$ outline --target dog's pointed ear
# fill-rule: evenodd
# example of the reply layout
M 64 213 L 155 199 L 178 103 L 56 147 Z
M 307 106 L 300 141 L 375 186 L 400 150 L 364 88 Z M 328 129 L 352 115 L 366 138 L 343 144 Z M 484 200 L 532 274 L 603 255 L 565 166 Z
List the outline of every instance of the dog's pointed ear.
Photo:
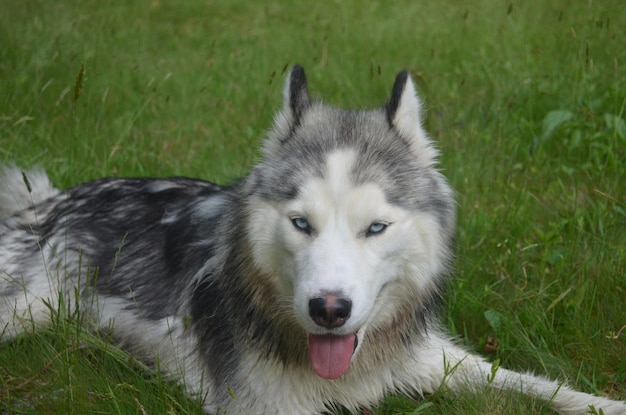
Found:
M 409 132 L 421 123 L 421 103 L 416 93 L 416 91 L 408 71 L 405 70 L 397 74 L 392 90 L 390 100 L 387 106 L 387 114 L 390 125 L 401 132 Z
M 283 92 L 283 109 L 275 115 L 274 123 L 263 146 L 263 153 L 268 157 L 272 155 L 278 154 L 282 145 L 291 135 L 295 127 L 299 125 L 305 111 L 312 106 L 308 91 L 307 83 L 304 70 L 300 65 L 295 65 L 290 72 L 286 80 Z
M 283 111 L 287 111 L 290 112 L 291 117 L 291 127 L 298 124 L 304 111 L 311 105 L 305 73 L 303 68 L 299 65 L 295 65 L 292 69 L 286 83 L 283 93 L 284 104 Z
M 283 110 L 277 115 L 274 128 L 283 135 L 283 139 L 296 126 L 300 123 L 302 115 L 311 105 L 305 73 L 303 68 L 299 65 L 295 65 L 288 76 L 283 91 Z
M 417 93 L 409 72 L 405 70 L 397 74 L 392 90 L 390 100 L 386 107 L 388 121 L 391 127 L 395 129 L 403 138 L 407 140 L 416 154 L 425 161 L 434 162 L 438 153 L 434 148 L 426 132 L 422 126 L 422 105 Z

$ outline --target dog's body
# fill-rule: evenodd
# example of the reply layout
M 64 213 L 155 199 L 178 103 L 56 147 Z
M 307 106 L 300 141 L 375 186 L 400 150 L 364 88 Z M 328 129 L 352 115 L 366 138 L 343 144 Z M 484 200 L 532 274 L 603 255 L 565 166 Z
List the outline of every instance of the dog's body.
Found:
M 525 392 L 550 401 L 560 413 L 583 414 L 591 404 L 608 414 L 626 414 L 626 404 L 577 392 L 543 378 L 499 369 L 491 379 L 491 364 L 455 345 L 438 327 L 435 312 L 452 257 L 456 210 L 449 185 L 436 168 L 436 153 L 420 124 L 420 104 L 408 73 L 398 74 L 388 106 L 373 111 L 343 111 L 310 101 L 302 68 L 294 67 L 286 84 L 284 105 L 264 146 L 262 159 L 242 181 L 231 188 L 191 179 L 106 179 L 80 185 L 61 193 L 53 188 L 43 172 L 5 168 L 0 185 L 0 259 L 0 329 L 4 339 L 46 322 L 51 304 L 80 291 L 83 309 L 87 308 L 97 325 L 112 329 L 118 341 L 133 352 L 158 357 L 162 369 L 183 380 L 189 389 L 204 398 L 206 412 L 236 414 L 315 414 L 342 406 L 353 410 L 374 405 L 388 393 L 431 394 L 444 384 L 453 391 L 485 385 Z

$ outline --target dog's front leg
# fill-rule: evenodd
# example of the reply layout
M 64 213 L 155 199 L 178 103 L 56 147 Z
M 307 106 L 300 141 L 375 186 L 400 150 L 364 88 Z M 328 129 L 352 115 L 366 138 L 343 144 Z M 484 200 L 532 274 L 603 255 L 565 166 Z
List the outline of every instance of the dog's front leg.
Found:
M 414 350 L 417 361 L 413 369 L 417 369 L 417 390 L 426 393 L 432 393 L 442 387 L 456 393 L 463 391 L 479 392 L 481 388 L 488 387 L 523 393 L 549 402 L 555 410 L 564 415 L 580 415 L 602 411 L 606 415 L 626 415 L 626 403 L 575 391 L 562 383 L 528 373 L 520 373 L 498 367 L 478 356 L 470 353 L 442 334 L 431 333 L 427 341 Z

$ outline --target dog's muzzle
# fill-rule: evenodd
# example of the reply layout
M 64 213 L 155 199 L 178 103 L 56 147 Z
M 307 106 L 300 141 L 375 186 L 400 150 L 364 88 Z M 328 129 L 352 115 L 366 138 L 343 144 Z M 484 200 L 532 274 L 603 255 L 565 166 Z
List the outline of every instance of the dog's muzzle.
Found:
M 318 376 L 327 379 L 335 379 L 341 376 L 348 370 L 352 356 L 357 345 L 357 337 L 355 333 L 345 335 L 327 334 L 309 334 L 309 350 L 312 367 Z M 352 301 L 336 293 L 327 293 L 309 300 L 309 316 L 318 326 L 330 330 L 343 326 L 350 317 L 352 309 Z

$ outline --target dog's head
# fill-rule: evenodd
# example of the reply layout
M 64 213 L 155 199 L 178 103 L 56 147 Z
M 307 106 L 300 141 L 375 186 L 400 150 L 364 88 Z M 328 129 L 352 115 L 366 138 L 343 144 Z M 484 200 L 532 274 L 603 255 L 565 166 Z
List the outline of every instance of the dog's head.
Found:
M 455 209 L 451 191 L 446 181 L 436 168 L 437 153 L 421 125 L 421 105 L 408 71 L 397 74 L 389 102 L 381 108 L 367 111 L 340 110 L 311 101 L 303 68 L 296 66 L 291 71 L 284 90 L 284 105 L 264 146 L 262 160 L 252 171 L 244 186 L 248 195 L 247 228 L 255 266 L 270 279 L 281 299 L 291 301 L 294 318 L 309 335 L 310 360 L 316 373 L 325 378 L 337 378 L 345 373 L 371 330 L 392 331 L 400 310 L 410 310 L 416 320 L 436 298 L 451 258 L 455 218 Z

